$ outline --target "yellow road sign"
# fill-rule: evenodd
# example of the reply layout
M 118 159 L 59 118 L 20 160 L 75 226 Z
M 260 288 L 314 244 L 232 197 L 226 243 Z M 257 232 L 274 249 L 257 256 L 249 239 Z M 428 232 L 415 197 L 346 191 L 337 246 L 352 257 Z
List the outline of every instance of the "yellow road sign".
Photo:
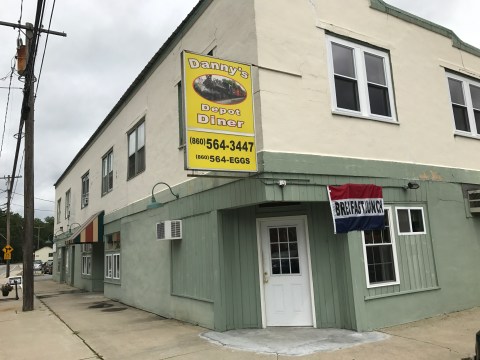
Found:
M 4 256 L 4 260 L 11 260 L 11 253 L 9 252 L 10 253 L 5 253 Z
M 7 245 L 2 249 L 4 253 L 11 253 L 13 250 L 13 248 L 9 245 Z

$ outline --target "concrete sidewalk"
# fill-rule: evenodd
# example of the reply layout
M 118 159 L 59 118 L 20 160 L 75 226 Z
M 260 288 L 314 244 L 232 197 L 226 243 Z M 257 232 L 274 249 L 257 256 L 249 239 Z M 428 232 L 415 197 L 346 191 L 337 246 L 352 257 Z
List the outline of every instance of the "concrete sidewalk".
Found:
M 213 333 L 204 328 L 160 317 L 105 298 L 102 294 L 82 292 L 63 284 L 58 284 L 42 276 L 35 279 L 35 311 L 21 312 L 22 300 L 15 300 L 14 290 L 8 297 L 0 298 L 0 325 L 1 359 L 102 359 L 177 359 L 181 360 L 200 359 L 285 359 L 293 357 L 275 353 L 260 353 L 240 350 L 225 346 L 223 340 L 229 338 L 236 340 L 231 346 L 250 346 L 249 335 L 258 343 L 265 345 L 254 349 L 274 349 L 271 329 L 217 333 Z M 332 350 L 294 357 L 296 359 L 340 360 L 413 359 L 468 359 L 474 354 L 474 338 L 476 331 L 480 329 L 480 307 L 409 324 L 381 330 L 383 340 L 365 343 L 340 350 Z M 273 336 L 275 341 L 280 341 L 284 347 L 304 346 L 294 341 L 297 329 L 274 331 Z M 326 344 L 331 341 L 323 330 L 309 329 L 315 343 Z M 218 341 L 214 343 L 203 338 L 209 334 Z M 359 336 L 354 333 L 349 335 L 354 339 Z

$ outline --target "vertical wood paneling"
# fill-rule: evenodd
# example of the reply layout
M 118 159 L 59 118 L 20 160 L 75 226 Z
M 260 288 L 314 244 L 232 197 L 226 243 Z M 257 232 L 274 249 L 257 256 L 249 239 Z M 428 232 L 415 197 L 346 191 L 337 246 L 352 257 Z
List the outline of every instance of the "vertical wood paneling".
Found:
M 213 301 L 213 259 L 212 255 L 213 249 L 212 242 L 215 237 L 211 234 L 212 228 L 210 222 L 210 218 L 209 213 L 183 219 L 182 223 L 183 237 L 181 240 L 177 240 L 171 241 L 172 253 L 172 293 L 177 295 L 200 299 Z
M 261 327 L 261 317 L 260 300 L 258 274 L 258 259 L 256 233 L 256 228 L 255 209 L 252 207 L 222 212 L 222 222 L 223 244 L 223 248 L 225 280 L 223 284 L 226 297 L 226 320 L 226 329 L 253 328 Z

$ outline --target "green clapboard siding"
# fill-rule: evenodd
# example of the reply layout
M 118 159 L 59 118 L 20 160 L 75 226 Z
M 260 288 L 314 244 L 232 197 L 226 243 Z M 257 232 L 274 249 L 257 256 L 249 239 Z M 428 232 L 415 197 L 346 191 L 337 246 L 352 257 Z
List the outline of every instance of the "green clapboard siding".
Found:
M 182 220 L 182 225 L 183 237 L 180 241 L 171 240 L 172 252 L 172 295 L 187 297 L 200 300 L 213 301 L 213 245 L 216 240 L 215 227 L 211 224 L 212 215 L 209 213 L 189 217 Z

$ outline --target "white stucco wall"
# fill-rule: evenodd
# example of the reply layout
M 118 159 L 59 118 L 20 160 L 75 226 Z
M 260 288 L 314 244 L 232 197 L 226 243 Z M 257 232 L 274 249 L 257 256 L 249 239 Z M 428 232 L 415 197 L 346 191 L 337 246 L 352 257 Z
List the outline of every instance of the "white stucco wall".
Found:
M 300 1 L 280 0 L 275 2 L 275 11 L 271 11 L 271 0 L 258 0 L 255 2 L 259 65 L 293 73 L 289 75 L 278 72 L 260 70 L 260 93 L 262 109 L 262 126 L 264 150 L 272 151 L 316 154 L 415 163 L 480 170 L 480 164 L 474 155 L 479 149 L 480 140 L 454 136 L 454 125 L 447 81 L 445 75 L 445 67 L 480 78 L 480 58 L 453 47 L 450 39 L 433 32 L 370 8 L 370 0 L 330 0 Z M 327 63 L 326 31 L 384 49 L 390 53 L 398 121 L 398 125 L 332 114 L 331 93 Z
M 61 226 L 65 232 L 73 224 L 81 224 L 97 211 L 105 210 L 107 214 L 131 203 L 150 196 L 153 185 L 160 181 L 173 185 L 189 180 L 184 169 L 184 150 L 179 148 L 178 104 L 177 85 L 181 79 L 181 53 L 184 49 L 200 53 L 206 53 L 215 48 L 215 56 L 250 63 L 256 63 L 256 50 L 254 38 L 254 13 L 253 0 L 241 1 L 214 1 L 206 10 L 199 21 L 195 23 L 158 66 L 152 72 L 135 94 L 124 106 L 103 132 L 56 187 L 56 200 L 62 199 L 60 222 L 55 221 L 55 232 L 59 231 Z M 145 115 L 146 133 L 146 171 L 127 181 L 127 149 L 128 145 L 127 132 Z M 101 185 L 102 157 L 113 147 L 114 157 L 113 167 L 114 171 L 113 191 L 101 197 Z M 82 210 L 81 206 L 81 177 L 89 170 L 89 205 Z M 65 193 L 71 188 L 71 199 L 70 220 L 65 219 Z M 155 191 L 163 190 L 159 185 Z

